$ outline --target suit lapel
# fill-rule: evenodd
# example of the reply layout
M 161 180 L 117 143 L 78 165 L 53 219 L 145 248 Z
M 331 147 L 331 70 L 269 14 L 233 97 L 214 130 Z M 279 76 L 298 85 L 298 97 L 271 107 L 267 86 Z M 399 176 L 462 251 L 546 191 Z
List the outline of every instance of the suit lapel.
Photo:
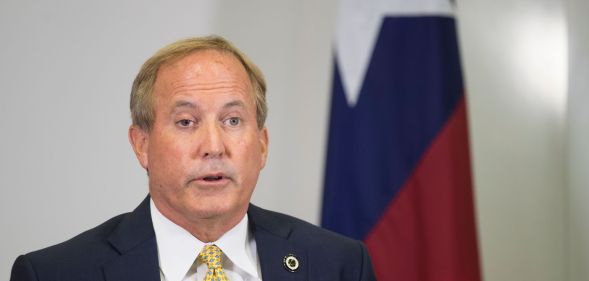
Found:
M 127 214 L 111 234 L 108 239 L 112 246 L 120 253 L 119 257 L 104 265 L 103 269 L 106 281 L 160 281 L 158 256 L 156 241 L 152 223 L 149 205 L 150 199 L 149 195 L 132 213 Z
M 274 218 L 271 212 L 262 209 L 250 204 L 248 214 L 250 222 L 250 226 L 255 237 L 262 275 L 262 280 L 281 280 L 285 281 L 306 280 L 308 279 L 307 253 L 305 249 L 295 246 L 289 239 L 292 229 L 290 224 Z M 284 258 L 289 255 L 294 255 L 299 262 L 299 268 L 294 272 L 288 271 L 284 263 Z

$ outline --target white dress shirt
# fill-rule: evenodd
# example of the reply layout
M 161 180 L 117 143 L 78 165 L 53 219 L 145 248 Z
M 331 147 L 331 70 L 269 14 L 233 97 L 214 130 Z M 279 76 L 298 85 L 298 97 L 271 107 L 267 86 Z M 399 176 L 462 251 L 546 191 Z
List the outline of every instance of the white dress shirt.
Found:
M 234 227 L 224 234 L 216 241 L 209 243 L 205 243 L 199 240 L 184 229 L 171 221 L 159 212 L 152 199 L 150 203 L 151 216 L 156 237 L 161 281 L 202 281 L 207 271 L 207 265 L 198 260 L 198 256 L 205 244 L 216 244 L 223 252 L 223 267 L 227 276 L 230 281 L 261 281 L 261 274 L 255 240 L 249 231 L 247 215 Z

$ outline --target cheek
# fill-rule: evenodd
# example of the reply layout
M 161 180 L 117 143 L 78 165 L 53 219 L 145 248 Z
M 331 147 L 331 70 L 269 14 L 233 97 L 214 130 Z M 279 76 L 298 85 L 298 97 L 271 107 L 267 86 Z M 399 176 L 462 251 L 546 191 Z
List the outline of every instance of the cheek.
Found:
M 256 139 L 251 138 L 240 140 L 236 146 L 242 153 L 238 156 L 242 159 L 240 159 L 241 170 L 246 177 L 255 179 L 261 169 L 261 159 L 262 155 L 260 146 Z
M 240 151 L 245 152 L 242 154 L 247 154 L 248 157 L 257 157 L 255 156 L 259 154 L 259 146 L 256 142 L 255 138 L 252 136 L 247 136 L 249 137 L 244 137 L 239 139 L 237 145 L 239 147 Z
M 164 176 L 167 175 L 173 175 L 183 169 L 179 169 L 183 164 L 186 153 L 184 148 L 187 146 L 183 145 L 174 138 L 168 138 L 162 137 L 157 140 L 153 146 L 150 146 L 151 151 L 149 160 L 155 171 L 156 168 L 158 172 Z

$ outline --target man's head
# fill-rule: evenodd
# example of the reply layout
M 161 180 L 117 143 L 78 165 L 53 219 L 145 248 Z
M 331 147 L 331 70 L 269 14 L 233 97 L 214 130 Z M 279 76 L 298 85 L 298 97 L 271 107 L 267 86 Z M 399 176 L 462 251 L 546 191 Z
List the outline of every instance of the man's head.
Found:
M 260 171 L 265 164 L 267 156 L 268 135 L 264 123 L 266 112 L 264 81 L 260 71 L 244 55 L 223 39 L 218 37 L 207 37 L 184 40 L 174 43 L 159 51 L 145 63 L 134 82 L 131 100 L 133 123 L 129 130 L 129 137 L 140 164 L 148 170 L 150 193 L 157 207 L 166 217 L 195 234 L 204 230 L 190 229 L 204 221 L 219 222 L 221 228 L 230 228 L 240 220 L 246 211 Z

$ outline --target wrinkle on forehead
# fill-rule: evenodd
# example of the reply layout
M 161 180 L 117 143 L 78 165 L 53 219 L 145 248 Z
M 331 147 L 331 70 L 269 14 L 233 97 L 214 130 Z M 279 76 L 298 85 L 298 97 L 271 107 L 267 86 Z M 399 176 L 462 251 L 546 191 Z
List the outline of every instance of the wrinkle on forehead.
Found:
M 170 84 L 171 91 L 171 95 L 174 96 L 178 94 L 187 93 L 191 92 L 196 91 L 203 94 L 209 93 L 226 92 L 234 92 L 243 94 L 247 95 L 248 89 L 244 87 L 242 83 L 236 83 L 229 81 L 208 82 L 188 83 L 184 83 L 187 81 L 177 81 Z

